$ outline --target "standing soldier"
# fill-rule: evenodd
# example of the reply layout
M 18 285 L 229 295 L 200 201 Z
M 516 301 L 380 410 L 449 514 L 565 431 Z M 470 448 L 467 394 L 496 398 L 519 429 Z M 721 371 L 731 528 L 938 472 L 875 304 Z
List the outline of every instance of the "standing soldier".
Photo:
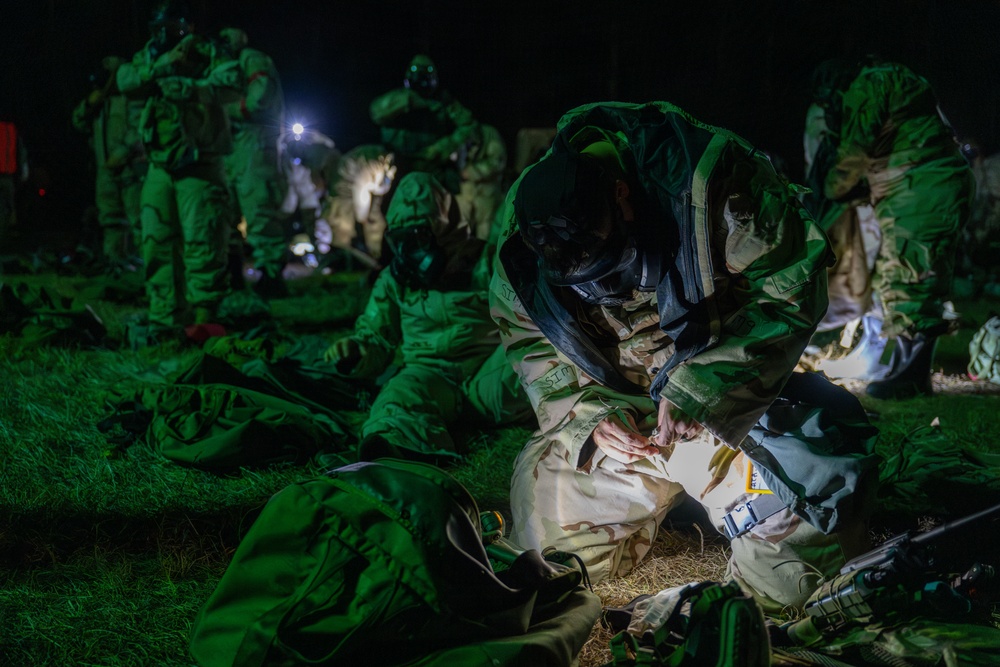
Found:
M 460 190 L 456 198 L 464 216 L 469 222 L 477 238 L 485 241 L 489 239 L 494 219 L 504 197 L 503 180 L 507 162 L 507 151 L 502 137 L 495 127 L 485 124 L 479 124 L 471 139 L 461 176 Z
M 836 202 L 851 201 L 865 184 L 882 234 L 881 249 L 876 261 L 872 286 L 884 309 L 883 335 L 896 341 L 885 378 L 868 384 L 867 393 L 875 398 L 905 398 L 932 393 L 931 366 L 936 338 L 947 330 L 943 306 L 951 288 L 957 242 L 970 211 L 975 181 L 950 129 L 941 117 L 931 84 L 902 64 L 873 62 L 863 67 L 854 67 L 838 80 L 843 84 L 829 87 L 826 96 L 819 96 L 836 143 L 832 164 L 823 178 L 824 196 Z
M 149 309 L 149 332 L 133 341 L 136 345 L 151 342 L 158 334 L 176 332 L 183 326 L 213 322 L 217 306 L 230 290 L 227 268 L 228 208 L 223 156 L 232 151 L 232 137 L 220 94 L 236 84 L 234 63 L 215 68 L 216 56 L 213 43 L 194 33 L 187 9 L 180 2 L 161 1 L 151 15 L 152 38 L 133 58 L 118 69 L 117 82 L 121 92 L 147 96 L 140 128 L 150 167 L 141 192 L 142 247 Z
M 139 125 L 145 100 L 128 98 L 119 91 L 116 82 L 116 74 L 123 61 L 115 56 L 107 56 L 102 61 L 103 80 L 95 78 L 93 90 L 73 111 L 73 124 L 76 129 L 89 134 L 95 157 L 96 175 L 95 199 L 102 236 L 103 259 L 110 269 L 125 266 L 133 255 L 139 252 L 141 239 L 140 220 L 140 195 L 146 168 L 145 157 L 139 133 Z
M 459 191 L 459 165 L 476 126 L 472 113 L 439 85 L 438 71 L 433 61 L 427 55 L 416 55 L 407 69 L 402 88 L 393 89 L 375 99 L 369 108 L 372 121 L 381 128 L 382 143 L 394 156 L 398 179 L 412 171 L 431 172 L 452 194 Z
M 247 34 L 239 28 L 229 27 L 219 31 L 226 57 L 239 63 L 240 97 L 225 105 L 232 129 L 234 149 L 225 159 L 226 175 L 236 223 L 241 216 L 246 219 L 246 240 L 252 251 L 251 258 L 260 277 L 254 289 L 264 297 L 287 296 L 287 289 L 281 275 L 286 261 L 286 245 L 280 210 L 285 194 L 284 177 L 279 169 L 278 144 L 284 123 L 284 100 L 279 76 L 271 58 L 259 50 L 249 48 Z

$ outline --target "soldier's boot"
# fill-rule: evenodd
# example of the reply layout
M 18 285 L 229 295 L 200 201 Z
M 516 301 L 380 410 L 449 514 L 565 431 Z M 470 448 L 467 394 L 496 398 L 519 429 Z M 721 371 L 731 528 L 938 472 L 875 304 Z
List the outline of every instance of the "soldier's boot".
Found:
M 866 390 L 867 394 L 877 399 L 905 399 L 923 395 L 933 395 L 931 379 L 931 366 L 937 335 L 929 335 L 921 331 L 910 338 L 901 336 L 896 339 L 896 344 L 889 362 L 890 370 L 883 380 L 870 383 Z
M 862 319 L 862 337 L 852 350 L 841 359 L 822 359 L 817 364 L 817 369 L 832 379 L 848 378 L 869 381 L 883 380 L 891 370 L 891 366 L 882 363 L 881 359 L 886 345 L 886 340 L 880 337 L 881 329 L 881 319 L 867 314 Z

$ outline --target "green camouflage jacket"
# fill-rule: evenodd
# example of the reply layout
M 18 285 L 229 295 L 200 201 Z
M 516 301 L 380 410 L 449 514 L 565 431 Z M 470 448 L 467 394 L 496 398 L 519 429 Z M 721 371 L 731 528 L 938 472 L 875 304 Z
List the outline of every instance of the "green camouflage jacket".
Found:
M 247 47 L 240 50 L 237 60 L 239 64 L 239 98 L 226 103 L 225 108 L 235 134 L 243 131 L 254 130 L 267 136 L 275 146 L 279 135 L 284 127 L 285 105 L 280 78 L 272 60 L 266 53 Z
M 827 306 L 825 270 L 831 259 L 828 240 L 797 203 L 797 189 L 779 177 L 767 159 L 734 134 L 700 123 L 667 102 L 643 104 L 603 103 L 579 107 L 562 117 L 553 150 L 580 150 L 594 141 L 610 141 L 663 224 L 671 225 L 677 248 L 664 248 L 665 265 L 654 295 L 660 329 L 670 340 L 669 355 L 659 367 L 647 365 L 648 383 L 634 383 L 635 369 L 624 369 L 599 352 L 572 296 L 539 280 L 536 258 L 520 239 L 512 204 L 518 182 L 511 189 L 498 223 L 504 225 L 490 292 L 492 314 L 508 354 L 532 402 L 542 431 L 551 431 L 577 453 L 598 423 L 613 412 L 650 403 L 646 393 L 671 401 L 732 447 L 737 447 L 782 388 Z
M 169 52 L 158 55 L 150 42 L 117 70 L 116 79 L 119 90 L 132 97 L 147 98 L 140 125 L 142 140 L 150 162 L 166 169 L 173 170 L 231 153 L 233 148 L 230 126 L 223 104 L 239 95 L 237 61 L 220 62 L 211 43 L 197 35 L 188 35 L 184 42 L 190 44 L 185 59 L 175 63 L 168 61 Z
M 956 170 L 964 173 L 968 170 L 953 139 L 952 131 L 941 118 L 933 90 L 927 81 L 901 64 L 886 63 L 863 68 L 843 94 L 840 117 L 839 139 L 834 165 L 826 175 L 824 190 L 827 197 L 837 200 L 851 192 L 861 179 L 867 179 L 873 203 L 879 201 L 893 185 L 902 182 L 906 173 L 918 166 L 941 160 L 953 162 Z
M 352 374 L 358 377 L 376 377 L 398 356 L 403 365 L 419 364 L 457 371 L 461 377 L 471 376 L 500 344 L 499 335 L 489 313 L 485 275 L 481 269 L 483 243 L 472 235 L 468 222 L 457 216 L 457 203 L 441 184 L 426 173 L 411 173 L 402 179 L 387 214 L 389 230 L 425 224 L 430 226 L 439 245 L 449 258 L 442 282 L 448 289 L 418 289 L 404 286 L 385 268 L 377 278 L 365 310 L 356 321 L 353 337 L 363 345 L 364 355 Z
M 474 117 L 470 111 L 446 92 L 441 93 L 439 99 L 425 99 L 409 88 L 397 88 L 377 97 L 370 106 L 370 115 L 373 122 L 381 128 L 382 142 L 403 163 L 412 163 L 410 170 L 431 171 L 442 162 L 447 162 L 451 154 L 463 150 L 476 128 Z
M 365 309 L 356 322 L 353 337 L 364 346 L 364 356 L 353 372 L 354 377 L 376 377 L 394 361 L 398 348 L 400 361 L 403 365 L 420 364 L 441 368 L 454 367 L 461 369 L 462 375 L 472 375 L 500 343 L 495 326 L 489 317 L 487 296 L 484 290 L 456 291 L 421 290 L 403 287 L 388 270 L 383 270 L 378 276 Z
M 89 98 L 82 100 L 73 111 L 72 120 L 75 129 L 90 135 L 90 142 L 94 152 L 97 166 L 117 169 L 143 157 L 142 145 L 138 130 L 144 105 L 142 101 L 132 100 L 120 94 L 101 95 L 97 104 L 91 104 Z

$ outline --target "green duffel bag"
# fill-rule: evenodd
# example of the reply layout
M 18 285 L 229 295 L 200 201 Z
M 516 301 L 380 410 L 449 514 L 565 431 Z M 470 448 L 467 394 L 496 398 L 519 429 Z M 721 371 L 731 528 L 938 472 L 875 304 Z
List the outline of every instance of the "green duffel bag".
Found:
M 233 561 L 195 621 L 190 644 L 191 656 L 203 667 L 275 665 L 435 665 L 572 665 L 601 612 L 600 599 L 581 584 L 585 576 L 580 569 L 544 560 L 536 551 L 524 551 L 504 571 L 495 572 L 482 541 L 479 510 L 467 490 L 442 470 L 428 464 L 383 459 L 339 468 L 320 478 L 295 484 L 273 495 L 233 556 Z

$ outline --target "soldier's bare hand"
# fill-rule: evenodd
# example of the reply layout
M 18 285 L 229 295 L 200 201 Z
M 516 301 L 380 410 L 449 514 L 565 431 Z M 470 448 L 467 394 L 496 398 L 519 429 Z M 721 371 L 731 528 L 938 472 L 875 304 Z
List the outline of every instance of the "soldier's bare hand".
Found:
M 632 415 L 626 412 L 627 424 L 617 415 L 612 415 L 603 420 L 598 424 L 593 433 L 593 439 L 598 448 L 610 458 L 623 463 L 631 463 L 659 453 L 658 449 L 650 444 L 650 439 L 639 433 Z
M 676 442 L 689 440 L 694 438 L 703 430 L 703 426 L 688 415 L 675 405 L 666 399 L 661 399 L 659 407 L 657 427 L 650 439 L 656 445 L 660 447 L 667 447 Z

